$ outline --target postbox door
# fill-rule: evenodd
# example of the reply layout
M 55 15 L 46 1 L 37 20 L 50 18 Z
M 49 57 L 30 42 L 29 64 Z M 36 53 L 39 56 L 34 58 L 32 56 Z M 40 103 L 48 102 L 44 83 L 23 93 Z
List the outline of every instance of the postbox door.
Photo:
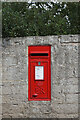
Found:
M 31 85 L 31 93 L 30 91 L 31 95 L 30 93 L 30 98 L 34 100 L 41 99 L 47 99 L 48 97 L 48 62 L 43 62 L 41 61 L 39 66 L 39 62 L 31 62 L 30 68 L 31 66 L 30 71 L 31 69 L 31 83 L 30 81 Z

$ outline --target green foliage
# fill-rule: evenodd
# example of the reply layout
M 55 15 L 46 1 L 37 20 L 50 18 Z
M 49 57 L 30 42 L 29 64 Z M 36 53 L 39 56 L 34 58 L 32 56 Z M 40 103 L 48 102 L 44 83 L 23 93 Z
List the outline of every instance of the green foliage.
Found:
M 3 37 L 15 37 L 34 36 L 53 35 L 70 34 L 79 34 L 79 28 L 80 30 L 79 21 L 79 15 L 78 10 L 80 7 L 80 3 L 61 3 L 42 3 L 36 2 L 36 3 L 14 2 L 15 3 L 9 2 L 4 2 L 2 5 L 2 33 Z

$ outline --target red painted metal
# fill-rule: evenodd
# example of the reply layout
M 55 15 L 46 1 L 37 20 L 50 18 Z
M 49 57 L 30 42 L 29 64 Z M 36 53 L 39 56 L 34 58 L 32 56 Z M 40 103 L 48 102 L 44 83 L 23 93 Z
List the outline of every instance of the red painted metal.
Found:
M 28 49 L 28 100 L 31 101 L 50 101 L 51 99 L 51 46 L 29 46 Z M 35 68 L 37 67 L 41 68 L 42 66 L 43 72 L 43 78 L 41 79 L 36 79 L 35 74 L 36 74 L 35 72 Z

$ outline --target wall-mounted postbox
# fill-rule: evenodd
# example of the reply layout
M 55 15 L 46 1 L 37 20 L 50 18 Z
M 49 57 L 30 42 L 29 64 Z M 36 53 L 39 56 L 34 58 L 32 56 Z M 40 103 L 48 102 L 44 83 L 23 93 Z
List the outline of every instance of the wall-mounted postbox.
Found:
M 38 100 L 36 101 L 40 100 L 44 100 L 42 101 L 47 100 L 45 101 L 51 100 L 51 46 L 29 46 L 28 49 L 28 100 Z

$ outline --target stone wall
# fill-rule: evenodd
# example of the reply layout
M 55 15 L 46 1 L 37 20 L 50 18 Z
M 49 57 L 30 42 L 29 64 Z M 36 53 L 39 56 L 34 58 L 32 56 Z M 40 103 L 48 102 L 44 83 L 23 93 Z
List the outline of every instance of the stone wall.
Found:
M 0 37 L 0 120 L 2 117 L 2 45 L 1 47 L 2 43 L 2 39 Z
M 78 75 L 78 45 L 79 47 L 78 35 L 62 35 L 60 36 L 46 36 L 36 37 L 36 36 L 21 38 L 15 38 L 3 39 L 2 48 L 3 46 L 2 61 L 2 68 L 3 66 L 2 73 L 2 117 L 5 118 L 77 118 L 78 116 L 78 80 L 79 76 Z M 28 45 L 48 45 L 46 44 L 51 45 L 51 74 L 51 101 L 28 101 L 28 64 L 27 60 L 28 56 Z

